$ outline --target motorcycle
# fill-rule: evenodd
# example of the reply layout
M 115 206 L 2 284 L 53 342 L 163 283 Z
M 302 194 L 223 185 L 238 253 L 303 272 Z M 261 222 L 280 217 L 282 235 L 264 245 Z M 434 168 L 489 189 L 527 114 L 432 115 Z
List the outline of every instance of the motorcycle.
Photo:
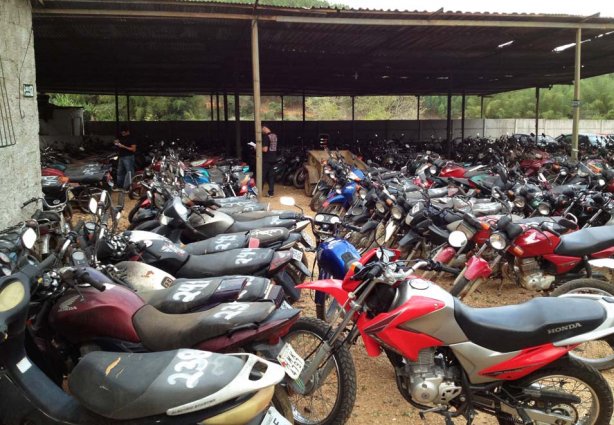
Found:
M 53 382 L 26 353 L 26 322 L 31 293 L 30 286 L 35 291 L 39 276 L 57 259 L 52 255 L 40 264 L 23 264 L 19 273 L 0 279 L 0 303 L 3 307 L 0 317 L 0 421 L 5 425 L 32 424 L 64 424 L 69 423 L 92 424 L 148 424 L 153 422 L 165 424 L 226 423 L 235 420 L 239 414 L 245 423 L 253 424 L 268 423 L 272 420 L 287 424 L 284 418 L 270 405 L 276 385 L 284 379 L 284 368 L 250 354 L 226 355 L 187 349 L 161 352 L 132 354 L 99 352 L 85 354 L 68 379 L 69 395 Z M 24 233 L 24 246 L 32 248 L 37 235 L 32 231 L 27 237 Z M 121 392 L 120 399 L 114 396 Z
M 326 292 L 335 298 L 340 306 L 337 325 L 324 345 L 317 350 L 315 356 L 325 357 L 332 344 L 353 344 L 360 336 L 370 357 L 386 354 L 395 371 L 398 389 L 406 400 L 420 411 L 420 417 L 424 419 L 427 414 L 439 414 L 451 425 L 453 417 L 464 417 L 470 424 L 478 411 L 494 416 L 499 423 L 608 424 L 612 415 L 612 397 L 606 380 L 598 372 L 567 356 L 568 352 L 581 343 L 614 333 L 614 304 L 600 296 L 579 295 L 554 298 L 537 298 L 523 304 L 490 308 L 470 308 L 435 284 L 414 275 L 417 270 L 429 268 L 430 262 L 418 261 L 408 270 L 397 260 L 399 253 L 391 250 L 376 249 L 364 255 L 371 258 L 370 262 L 352 264 L 343 280 L 328 279 L 301 284 L 301 288 Z

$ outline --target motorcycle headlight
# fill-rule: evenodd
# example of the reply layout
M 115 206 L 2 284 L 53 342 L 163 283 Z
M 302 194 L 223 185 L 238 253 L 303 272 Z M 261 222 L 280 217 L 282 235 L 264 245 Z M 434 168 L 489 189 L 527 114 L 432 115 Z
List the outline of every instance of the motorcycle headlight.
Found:
M 361 199 L 366 199 L 368 191 L 364 188 L 361 188 L 359 192 L 359 195 Z
M 25 291 L 23 283 L 19 281 L 15 281 L 5 286 L 0 292 L 0 312 L 6 312 L 14 308 L 20 304 L 24 300 L 25 296 Z
M 386 208 L 384 203 L 380 201 L 378 201 L 375 206 L 378 213 L 379 212 L 381 214 L 385 214 Z
M 452 247 L 459 248 L 465 246 L 468 241 L 467 236 L 461 231 L 456 230 L 450 233 L 448 240 L 448 242 Z
M 429 167 L 429 172 L 431 175 L 435 175 L 437 172 L 437 167 L 433 165 L 434 166 Z
M 541 215 L 546 216 L 548 216 L 550 213 L 550 206 L 546 203 L 540 203 L 538 206 L 538 211 Z
M 500 233 L 497 232 L 492 234 L 489 238 L 489 242 L 492 247 L 496 250 L 501 250 L 505 249 L 507 245 L 507 241 L 504 235 Z
M 317 214 L 314 219 L 317 222 L 323 222 L 325 219 L 324 215 L 320 214 Z
M 561 169 L 560 174 L 562 176 L 566 176 L 568 173 L 566 169 Z
M 523 208 L 526 206 L 526 201 L 524 197 L 520 196 L 517 196 L 514 201 L 514 205 L 518 208 L 522 209 Z
M 401 219 L 403 215 L 403 210 L 398 206 L 393 206 L 391 210 L 391 215 L 393 219 L 397 220 L 401 220 Z

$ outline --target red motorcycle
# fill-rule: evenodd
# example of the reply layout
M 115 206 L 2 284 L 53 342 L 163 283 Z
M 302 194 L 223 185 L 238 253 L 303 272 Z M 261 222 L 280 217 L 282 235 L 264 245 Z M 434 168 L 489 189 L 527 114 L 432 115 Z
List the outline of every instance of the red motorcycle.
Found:
M 523 159 L 520 163 L 520 167 L 523 171 L 527 177 L 534 176 L 540 173 L 540 172 L 545 165 L 552 162 L 550 154 L 544 151 L 534 151 L 530 153 L 531 157 Z
M 599 259 L 608 259 L 614 256 L 614 228 L 606 226 L 587 228 L 563 235 L 566 231 L 577 228 L 574 222 L 561 218 L 555 221 L 545 218 L 536 221 L 515 223 L 507 216 L 499 219 L 494 230 L 476 253 L 468 259 L 465 267 L 455 281 L 451 293 L 460 298 L 468 296 L 476 290 L 484 280 L 492 276 L 494 270 L 503 259 L 507 260 L 502 269 L 503 276 L 513 277 L 519 285 L 527 289 L 538 291 L 550 291 L 567 280 L 592 276 L 592 266 L 603 267 L 603 262 L 594 262 Z M 496 253 L 494 259 L 489 262 L 481 256 L 489 247 Z
M 431 267 L 432 262 L 420 261 L 406 271 L 397 260 L 399 252 L 380 249 L 366 254 L 371 260 L 352 263 L 344 280 L 327 279 L 303 284 L 302 288 L 322 291 L 333 296 L 341 307 L 334 322 L 340 321 L 332 335 L 316 352 L 315 357 L 326 358 L 335 344 L 352 344 L 361 336 L 368 355 L 377 356 L 384 352 L 394 367 L 398 389 L 407 401 L 420 410 L 420 417 L 432 412 L 443 415 L 447 424 L 453 424 L 452 418 L 463 416 L 471 423 L 477 410 L 498 418 L 499 423 L 608 424 L 612 413 L 612 398 L 608 384 L 598 372 L 567 356 L 568 352 L 579 344 L 614 332 L 614 304 L 600 296 L 537 298 L 521 305 L 476 309 L 468 307 L 437 285 L 413 275 L 418 269 Z

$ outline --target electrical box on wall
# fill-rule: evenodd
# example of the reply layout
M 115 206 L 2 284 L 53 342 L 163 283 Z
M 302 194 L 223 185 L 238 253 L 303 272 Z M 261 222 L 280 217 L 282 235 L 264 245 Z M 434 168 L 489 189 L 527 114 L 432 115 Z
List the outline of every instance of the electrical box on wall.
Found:
M 23 84 L 23 96 L 27 98 L 31 98 L 34 97 L 35 93 L 34 92 L 34 88 L 33 84 Z

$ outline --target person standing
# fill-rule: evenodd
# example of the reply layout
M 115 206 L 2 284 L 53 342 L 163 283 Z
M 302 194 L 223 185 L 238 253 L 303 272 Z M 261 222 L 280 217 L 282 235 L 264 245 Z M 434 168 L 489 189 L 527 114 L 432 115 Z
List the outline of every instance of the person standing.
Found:
M 263 161 L 263 184 L 265 180 L 268 184 L 268 197 L 274 197 L 274 186 L 275 182 L 274 165 L 277 161 L 278 141 L 277 135 L 271 132 L 269 128 L 263 125 L 262 129 L 263 139 L 262 143 Z
M 137 150 L 137 141 L 131 136 L 130 131 L 127 127 L 123 127 L 120 132 L 120 136 L 113 142 L 118 151 L 117 186 L 118 188 L 122 188 L 125 182 L 124 181 L 125 177 L 129 172 L 132 177 L 135 173 L 135 154 Z

